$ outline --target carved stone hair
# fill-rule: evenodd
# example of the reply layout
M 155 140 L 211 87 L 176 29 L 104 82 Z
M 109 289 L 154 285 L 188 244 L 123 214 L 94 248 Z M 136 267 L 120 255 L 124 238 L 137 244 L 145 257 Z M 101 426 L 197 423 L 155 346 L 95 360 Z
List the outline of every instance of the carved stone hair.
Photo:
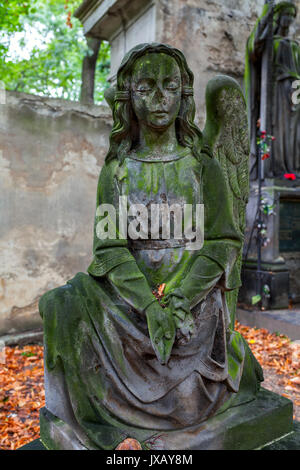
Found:
M 295 18 L 297 15 L 297 10 L 298 12 L 296 5 L 292 2 L 282 1 L 275 6 L 274 10 L 274 14 L 275 30 L 278 25 L 280 18 L 284 12 L 288 12 L 294 16 Z

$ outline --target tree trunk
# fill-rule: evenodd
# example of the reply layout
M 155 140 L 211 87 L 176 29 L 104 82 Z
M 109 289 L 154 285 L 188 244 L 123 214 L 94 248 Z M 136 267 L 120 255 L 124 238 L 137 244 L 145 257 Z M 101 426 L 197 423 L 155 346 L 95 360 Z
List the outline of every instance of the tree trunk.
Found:
M 89 49 L 92 53 L 89 52 L 83 59 L 82 70 L 82 80 L 81 89 L 80 102 L 84 104 L 94 104 L 94 94 L 95 76 L 95 72 L 96 64 L 101 43 L 101 40 L 97 38 L 87 38 L 87 42 Z

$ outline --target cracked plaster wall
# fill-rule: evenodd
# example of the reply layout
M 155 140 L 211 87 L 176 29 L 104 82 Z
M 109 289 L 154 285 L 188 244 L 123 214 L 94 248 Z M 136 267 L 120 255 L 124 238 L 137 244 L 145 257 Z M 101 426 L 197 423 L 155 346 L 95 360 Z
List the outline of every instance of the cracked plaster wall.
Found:
M 0 335 L 28 330 L 39 327 L 41 323 L 37 307 L 39 297 L 46 291 L 64 283 L 80 271 L 85 271 L 91 260 L 93 235 L 93 223 L 96 200 L 96 190 L 99 173 L 107 151 L 109 134 L 111 129 L 111 116 L 108 108 L 104 106 L 95 106 L 89 107 L 66 101 L 42 98 L 31 95 L 7 92 L 5 97 L 6 104 L 0 104 L 0 212 L 1 216 L 0 233 Z

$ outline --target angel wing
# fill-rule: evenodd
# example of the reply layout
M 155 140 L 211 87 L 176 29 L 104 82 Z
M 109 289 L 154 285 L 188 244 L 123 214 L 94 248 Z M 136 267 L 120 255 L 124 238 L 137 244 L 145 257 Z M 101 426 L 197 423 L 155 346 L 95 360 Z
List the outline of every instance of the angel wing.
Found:
M 246 221 L 246 207 L 249 195 L 249 163 L 250 149 L 246 103 L 241 87 L 234 79 L 224 75 L 217 76 L 208 83 L 206 91 L 206 100 L 207 118 L 204 133 L 204 144 L 208 146 L 212 152 L 214 157 L 218 160 L 223 170 L 231 203 L 235 226 L 244 240 L 244 236 Z M 231 317 L 231 325 L 234 326 L 234 319 L 238 294 L 238 290 L 226 294 Z M 242 264 L 242 249 L 236 262 L 240 271 Z

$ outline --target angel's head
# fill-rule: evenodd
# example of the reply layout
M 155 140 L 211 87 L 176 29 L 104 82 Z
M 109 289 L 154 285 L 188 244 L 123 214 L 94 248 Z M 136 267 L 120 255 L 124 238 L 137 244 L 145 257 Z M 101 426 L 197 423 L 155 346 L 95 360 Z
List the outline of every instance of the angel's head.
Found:
M 274 13 L 274 27 L 275 25 L 274 32 L 276 34 L 283 35 L 287 35 L 289 31 L 289 28 L 297 15 L 297 7 L 293 4 L 295 3 L 289 2 L 284 1 L 279 3 L 275 6 Z
M 109 93 L 113 112 L 114 123 L 110 139 L 110 148 L 107 156 L 107 160 L 117 157 L 122 161 L 128 152 L 137 146 L 139 137 L 139 129 L 141 125 L 154 129 L 158 132 L 162 132 L 170 126 L 175 126 L 178 143 L 183 146 L 189 147 L 198 154 L 202 136 L 200 131 L 194 123 L 195 109 L 193 94 L 193 75 L 189 68 L 183 55 L 179 50 L 167 45 L 154 43 L 138 45 L 126 54 L 118 71 L 117 78 L 117 87 Z

